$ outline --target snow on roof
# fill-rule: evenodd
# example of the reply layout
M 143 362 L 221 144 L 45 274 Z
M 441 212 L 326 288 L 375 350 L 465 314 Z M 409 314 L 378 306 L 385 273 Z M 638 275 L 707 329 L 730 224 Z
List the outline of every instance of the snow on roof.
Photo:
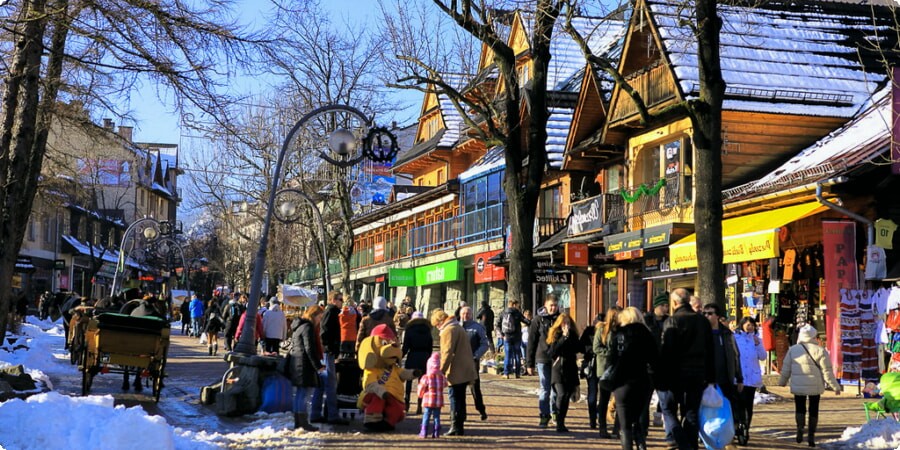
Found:
M 495 146 L 490 149 L 480 158 L 465 171 L 461 173 L 458 177 L 461 183 L 465 182 L 477 177 L 485 175 L 505 167 L 505 147 L 501 146 Z
M 565 22 L 565 18 L 560 18 L 557 22 L 551 38 L 550 47 L 551 59 L 549 63 L 547 86 L 550 91 L 565 90 L 573 85 L 570 81 L 573 76 L 577 76 L 587 63 L 580 48 L 568 32 L 563 29 Z M 583 36 L 589 48 L 596 54 L 606 54 L 623 40 L 626 29 L 625 21 L 619 19 L 588 17 L 573 17 L 572 22 L 572 27 Z M 524 31 L 530 35 L 533 21 L 531 13 L 522 13 Z M 581 86 L 577 84 L 576 89 Z
M 719 11 L 723 24 L 721 35 L 721 60 L 723 76 L 728 86 L 724 108 L 730 110 L 796 113 L 818 116 L 853 117 L 872 92 L 886 79 L 875 52 L 866 49 L 877 43 L 888 52 L 896 47 L 896 33 L 891 32 L 894 19 L 889 8 L 811 0 L 803 2 L 762 2 L 751 7 L 720 4 Z M 696 98 L 699 87 L 696 41 L 691 31 L 679 22 L 689 20 L 694 8 L 685 7 L 682 0 L 647 0 L 682 91 L 690 98 Z
M 549 107 L 550 114 L 547 124 L 547 136 L 546 148 L 548 164 L 552 168 L 558 170 L 562 167 L 566 146 L 566 142 L 570 131 L 574 115 L 574 108 L 556 107 Z
M 168 196 L 172 196 L 172 194 L 169 189 L 168 189 L 164 186 L 156 182 L 152 182 L 152 189 L 160 192 Z
M 872 105 L 866 110 L 854 119 L 802 151 L 772 172 L 755 181 L 727 190 L 723 194 L 724 198 L 731 200 L 747 196 L 809 183 L 831 177 L 846 169 L 871 161 L 883 153 L 890 145 L 892 117 L 890 87 L 885 87 L 872 97 Z

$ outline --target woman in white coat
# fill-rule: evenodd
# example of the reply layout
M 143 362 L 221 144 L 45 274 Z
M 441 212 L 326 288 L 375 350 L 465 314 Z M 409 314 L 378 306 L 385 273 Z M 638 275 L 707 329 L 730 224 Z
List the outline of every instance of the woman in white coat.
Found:
M 836 395 L 840 395 L 841 387 L 834 376 L 828 352 L 816 342 L 816 329 L 809 325 L 805 325 L 799 329 L 797 344 L 791 346 L 784 360 L 779 385 L 784 386 L 790 382 L 790 389 L 795 401 L 795 415 L 797 431 L 796 439 L 798 443 L 802 442 L 803 438 L 807 398 L 809 399 L 809 417 L 808 442 L 810 447 L 815 447 L 815 435 L 818 419 L 818 409 L 820 397 L 824 392 L 826 384 L 834 390 Z
M 756 321 L 750 317 L 744 317 L 740 322 L 738 328 L 734 334 L 735 343 L 739 352 L 739 356 L 743 377 L 743 389 L 738 394 L 739 398 L 737 412 L 738 420 L 736 431 L 739 443 L 745 445 L 749 438 L 749 430 L 752 419 L 755 394 L 758 388 L 763 385 L 760 362 L 766 359 L 767 354 L 757 333 Z
M 269 305 L 269 309 L 263 316 L 262 321 L 264 344 L 264 349 L 266 353 L 279 353 L 281 341 L 285 339 L 287 335 L 287 323 L 285 315 L 281 309 L 280 302 L 276 297 L 271 297 Z

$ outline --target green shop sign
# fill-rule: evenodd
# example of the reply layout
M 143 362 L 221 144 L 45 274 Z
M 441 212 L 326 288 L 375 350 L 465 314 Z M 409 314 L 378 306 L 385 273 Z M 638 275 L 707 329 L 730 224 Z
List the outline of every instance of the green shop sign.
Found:
M 416 286 L 416 274 L 415 276 L 416 269 L 412 268 L 390 268 L 388 272 L 388 284 L 392 287 L 404 286 L 408 287 L 412 286 Z
M 415 268 L 415 281 L 417 286 L 421 286 L 439 283 L 460 280 L 460 268 L 458 259 L 446 262 Z

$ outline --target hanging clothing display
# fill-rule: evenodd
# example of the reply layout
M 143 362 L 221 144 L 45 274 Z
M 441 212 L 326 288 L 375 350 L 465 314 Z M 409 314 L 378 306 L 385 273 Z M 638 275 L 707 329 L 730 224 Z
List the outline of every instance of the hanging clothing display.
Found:
M 867 247 L 865 270 L 865 280 L 883 280 L 887 275 L 887 268 L 885 252 L 883 248 L 873 245 Z
M 877 383 L 880 378 L 881 374 L 879 370 L 879 354 L 876 344 L 876 319 L 874 305 L 874 299 L 875 291 L 862 290 L 858 290 L 859 299 L 859 313 L 861 340 L 862 349 L 861 358 L 861 376 L 864 381 L 873 381 Z
M 875 245 L 885 249 L 893 249 L 892 245 L 894 232 L 895 232 L 898 226 L 896 223 L 889 219 L 877 219 L 874 224 L 875 232 Z
M 859 295 L 858 290 L 840 289 L 840 309 L 841 351 L 842 355 L 841 376 L 842 382 L 855 383 L 859 380 L 861 370 L 862 350 L 862 341 L 860 325 Z

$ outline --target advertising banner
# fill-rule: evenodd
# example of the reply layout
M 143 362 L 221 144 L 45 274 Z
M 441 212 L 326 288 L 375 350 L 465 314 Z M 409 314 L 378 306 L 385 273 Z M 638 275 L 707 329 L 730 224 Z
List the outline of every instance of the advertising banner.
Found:
M 493 265 L 488 262 L 490 258 L 502 252 L 502 250 L 498 250 L 494 251 L 481 253 L 474 255 L 474 267 L 475 271 L 474 276 L 474 283 L 479 284 L 488 282 L 505 280 L 506 275 L 506 271 L 504 267 Z
M 458 259 L 416 268 L 415 271 L 415 285 L 421 286 L 445 282 L 456 281 L 460 279 L 460 268 Z
M 603 229 L 602 206 L 602 196 L 595 197 L 572 204 L 571 211 L 568 221 L 567 235 L 571 236 L 596 230 Z
M 415 280 L 415 268 L 390 268 L 388 271 L 388 282 L 389 286 L 394 287 L 403 286 L 408 287 L 416 285 Z
M 577 266 L 584 267 L 588 266 L 589 260 L 588 244 L 578 243 L 565 243 L 565 252 L 564 261 L 566 266 Z
M 859 366 L 861 355 L 861 341 L 852 337 L 859 334 L 859 324 L 857 316 L 855 327 L 851 322 L 853 317 L 847 317 L 848 324 L 842 327 L 843 316 L 841 304 L 842 298 L 841 291 L 857 288 L 858 282 L 855 245 L 856 241 L 856 222 L 840 221 L 823 221 L 823 242 L 826 289 L 825 303 L 826 309 L 826 331 L 827 347 L 835 369 L 859 374 L 859 370 L 852 369 L 854 365 Z M 842 346 L 842 341 L 846 341 L 847 346 Z M 847 336 L 841 336 L 844 331 Z

